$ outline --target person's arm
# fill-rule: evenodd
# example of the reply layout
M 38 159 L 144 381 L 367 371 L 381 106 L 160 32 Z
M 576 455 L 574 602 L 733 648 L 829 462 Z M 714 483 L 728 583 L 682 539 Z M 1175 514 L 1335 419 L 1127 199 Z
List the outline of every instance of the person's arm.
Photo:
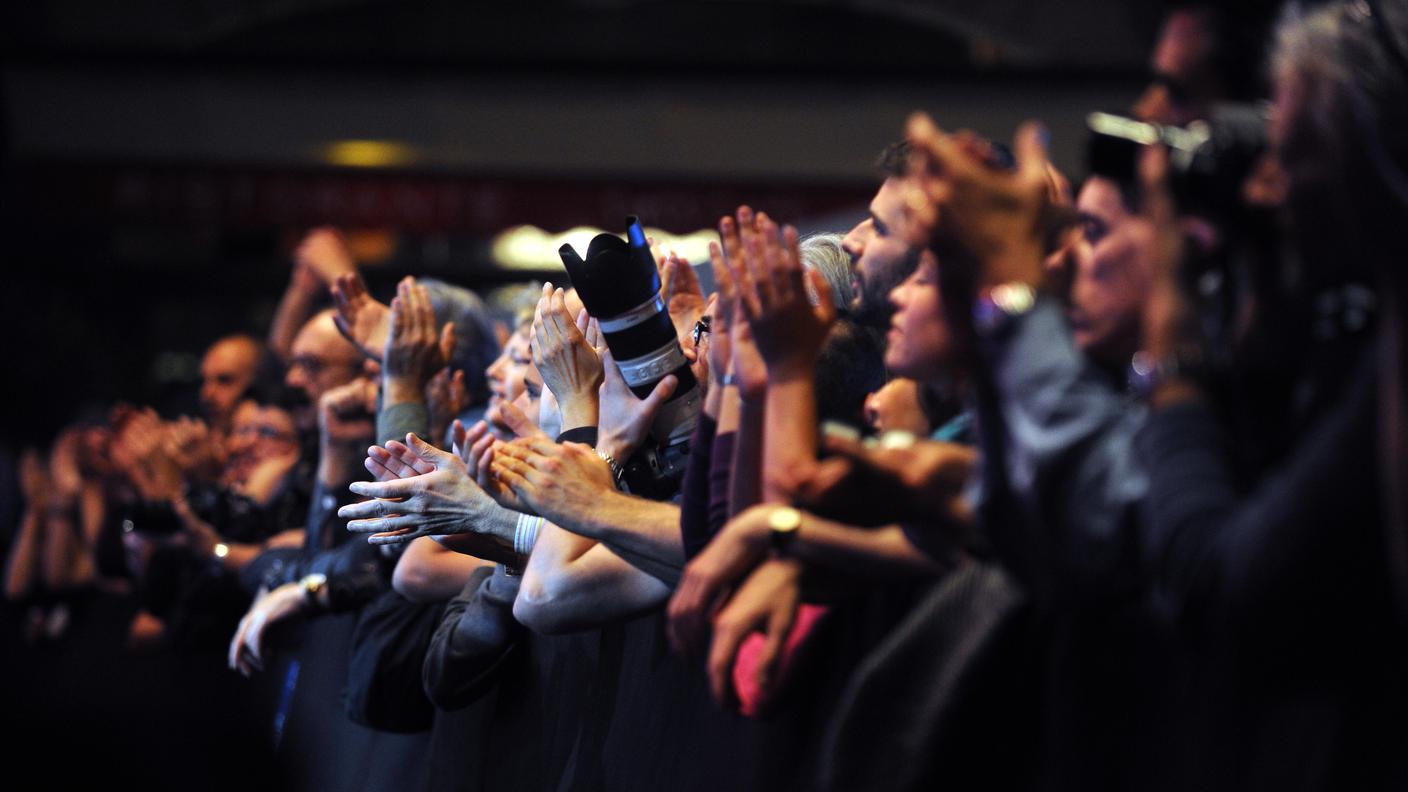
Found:
M 1239 629 L 1276 627 L 1301 631 L 1316 614 L 1336 618 L 1345 611 L 1330 604 L 1352 595 L 1365 580 L 1382 579 L 1382 537 L 1377 509 L 1379 494 L 1375 477 L 1351 461 L 1372 459 L 1377 440 L 1376 407 L 1378 372 L 1373 348 L 1367 349 L 1340 402 L 1310 430 L 1282 466 L 1263 477 L 1249 494 L 1236 487 L 1227 438 L 1207 402 L 1187 399 L 1154 411 L 1137 439 L 1138 457 L 1149 473 L 1147 520 L 1148 554 L 1161 591 L 1186 621 L 1194 623 L 1210 612 L 1231 620 Z
M 428 444 L 414 435 L 407 435 L 407 444 L 393 443 L 370 449 L 367 466 L 374 469 L 395 468 L 397 478 L 375 482 L 355 482 L 349 486 L 353 492 L 371 499 L 341 507 L 338 515 L 348 520 L 347 529 L 355 533 L 369 533 L 368 541 L 372 544 L 403 543 L 422 536 L 460 536 L 464 542 L 473 542 L 472 554 L 484 559 L 516 566 L 521 561 L 514 549 L 517 515 L 497 503 L 475 480 L 462 459 Z
M 707 542 L 712 533 L 710 529 L 711 505 L 710 492 L 716 429 L 715 416 L 711 413 L 709 401 L 717 402 L 717 390 L 711 387 L 704 412 L 698 419 L 690 444 L 690 450 L 681 486 L 679 530 L 685 555 L 690 557 Z
M 20 521 L 19 530 L 11 547 L 6 566 L 6 597 L 12 600 L 19 599 L 29 592 L 33 585 L 38 567 L 47 502 L 45 495 L 48 489 L 48 481 L 37 453 L 31 450 L 26 452 L 21 461 L 21 480 L 26 497 L 26 506 Z
M 317 228 L 306 234 L 295 253 L 295 262 L 288 286 L 276 309 L 268 340 L 269 348 L 284 363 L 288 363 L 293 342 L 299 330 L 313 315 L 327 290 L 341 274 L 356 274 L 356 265 L 340 234 L 332 228 Z
M 670 592 L 670 586 L 616 555 L 605 545 L 544 522 L 530 556 L 513 609 L 514 618 L 536 632 L 551 634 L 591 629 L 633 617 L 665 602 Z
M 616 491 L 609 466 L 590 447 L 574 443 L 556 444 L 538 437 L 507 442 L 496 451 L 492 465 L 495 475 L 512 489 L 529 510 L 586 539 L 604 543 L 615 554 L 668 584 L 676 580 L 683 562 L 683 546 L 680 530 L 680 508 L 673 504 L 647 500 Z
M 513 617 L 512 611 L 521 578 L 505 574 L 503 566 L 476 569 L 459 594 L 450 600 L 427 650 L 421 679 L 427 696 L 441 710 L 455 710 L 469 705 L 492 687 L 497 679 L 498 673 L 523 638 L 524 628 Z
M 408 544 L 396 565 L 392 578 L 392 586 L 397 592 L 410 601 L 421 603 L 441 602 L 454 596 L 461 591 L 470 577 L 480 568 L 493 567 L 492 563 L 450 550 L 428 537 L 423 537 Z

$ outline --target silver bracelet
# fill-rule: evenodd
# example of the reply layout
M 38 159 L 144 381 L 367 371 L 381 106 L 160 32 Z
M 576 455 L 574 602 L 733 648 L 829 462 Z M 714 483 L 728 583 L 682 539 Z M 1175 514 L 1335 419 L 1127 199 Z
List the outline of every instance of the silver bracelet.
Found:
M 622 490 L 625 472 L 612 456 L 599 448 L 594 448 L 595 453 L 604 461 L 607 463 L 612 475 L 615 486 L 617 490 Z

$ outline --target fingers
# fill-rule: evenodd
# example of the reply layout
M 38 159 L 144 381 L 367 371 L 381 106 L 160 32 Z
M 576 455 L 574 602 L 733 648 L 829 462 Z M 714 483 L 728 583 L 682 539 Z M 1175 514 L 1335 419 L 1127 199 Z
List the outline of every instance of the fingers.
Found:
M 649 395 L 642 403 L 642 410 L 649 420 L 653 420 L 660 409 L 674 393 L 678 386 L 678 379 L 672 374 L 661 379 Z
M 764 699 L 772 692 L 772 687 L 778 677 L 778 673 L 795 620 L 796 614 L 795 602 L 776 602 L 771 606 L 767 621 L 765 637 L 759 656 L 756 670 L 757 676 L 756 680 Z
M 518 437 L 528 437 L 544 434 L 537 426 L 522 410 L 512 403 L 507 402 L 500 404 L 500 413 L 502 422 Z
M 361 524 L 375 519 L 403 514 L 408 510 L 408 503 L 374 498 L 343 506 L 338 510 L 338 517 L 360 524 L 355 525 L 349 523 L 348 530 L 355 533 L 367 533 L 385 529 L 380 527 Z
M 389 499 L 406 497 L 414 493 L 416 485 L 411 479 L 399 479 L 395 481 L 383 482 L 352 482 L 349 486 L 349 490 L 354 493 L 365 497 Z
M 408 433 L 406 442 L 408 446 L 423 458 L 433 464 L 437 470 L 453 465 L 456 459 L 453 455 L 428 443 L 413 433 Z
M 731 708 L 736 700 L 733 682 L 733 671 L 739 648 L 752 630 L 752 624 L 725 608 L 714 621 L 713 637 L 706 665 L 712 695 L 720 706 Z
M 402 468 L 395 468 L 401 478 L 407 478 L 432 472 L 437 469 L 434 463 L 403 443 L 393 440 L 386 442 L 385 450 L 388 457 L 399 464 Z M 390 468 L 391 462 L 384 462 Z
M 1034 121 L 1027 121 L 1020 126 L 1014 138 L 1013 147 L 1018 173 L 1025 181 L 1037 181 L 1045 185 L 1047 179 L 1047 172 L 1050 164 L 1047 150 L 1050 138 L 1050 131 L 1044 125 Z
M 836 320 L 838 312 L 833 293 L 829 283 L 820 271 L 808 269 L 804 271 L 806 280 L 816 297 L 815 312 L 819 321 L 826 325 L 830 325 Z
M 441 330 L 439 343 L 439 347 L 443 361 L 448 365 L 453 356 L 456 344 L 455 326 L 453 322 L 446 322 Z
M 395 518 L 387 523 L 387 527 L 392 529 L 385 532 L 372 534 L 366 539 L 370 545 L 386 545 L 403 544 L 424 536 L 433 535 L 431 531 L 412 518 Z
M 496 453 L 490 465 L 492 476 L 509 488 L 522 499 L 533 487 L 527 476 L 532 470 L 526 463 L 503 454 Z

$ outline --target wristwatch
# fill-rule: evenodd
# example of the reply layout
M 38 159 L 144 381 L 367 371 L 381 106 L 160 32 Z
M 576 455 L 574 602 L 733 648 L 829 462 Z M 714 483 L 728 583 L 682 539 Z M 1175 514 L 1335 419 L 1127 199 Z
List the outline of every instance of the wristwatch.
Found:
M 772 548 L 779 554 L 785 554 L 795 538 L 802 521 L 802 514 L 795 508 L 783 506 L 772 510 L 768 517 L 768 523 Z
M 1172 379 L 1199 381 L 1205 373 L 1205 366 L 1201 355 L 1196 348 L 1182 348 L 1175 353 L 1159 357 L 1145 351 L 1139 351 L 1132 356 L 1128 374 L 1128 383 L 1132 391 L 1141 398 L 1148 399 L 1160 385 Z
M 312 573 L 301 579 L 300 583 L 305 599 L 309 604 L 323 608 L 322 595 L 327 585 L 327 575 L 320 573 Z
M 980 334 L 987 335 L 993 334 L 1007 325 L 1014 319 L 1030 311 L 1036 304 L 1036 293 L 1030 284 L 1020 282 L 1009 282 L 993 286 L 980 292 L 973 306 L 973 326 Z

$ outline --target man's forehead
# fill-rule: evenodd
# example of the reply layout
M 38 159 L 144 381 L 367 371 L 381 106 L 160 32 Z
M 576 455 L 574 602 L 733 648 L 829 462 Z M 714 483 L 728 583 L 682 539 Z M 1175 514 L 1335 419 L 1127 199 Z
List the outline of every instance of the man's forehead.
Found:
M 903 207 L 903 180 L 892 176 L 884 181 L 870 203 L 870 212 L 873 217 L 887 224 L 892 225 L 897 222 Z

